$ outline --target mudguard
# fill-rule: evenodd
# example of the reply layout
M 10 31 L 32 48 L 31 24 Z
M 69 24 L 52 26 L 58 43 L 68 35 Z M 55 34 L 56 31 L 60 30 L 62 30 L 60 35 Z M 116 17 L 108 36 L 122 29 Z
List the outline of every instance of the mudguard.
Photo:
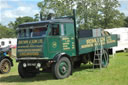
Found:
M 56 55 L 53 59 L 55 62 L 59 61 L 60 58 L 64 56 L 67 56 L 65 57 L 69 58 L 70 62 L 71 60 L 70 56 L 65 53 L 60 53 Z

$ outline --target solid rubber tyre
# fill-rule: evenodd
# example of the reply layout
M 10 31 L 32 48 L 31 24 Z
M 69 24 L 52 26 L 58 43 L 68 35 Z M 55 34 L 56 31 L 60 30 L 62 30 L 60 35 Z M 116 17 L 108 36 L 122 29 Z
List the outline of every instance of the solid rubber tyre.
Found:
M 11 63 L 9 59 L 4 58 L 0 63 L 0 73 L 2 74 L 9 73 L 11 69 Z
M 53 74 L 56 79 L 63 79 L 69 77 L 70 73 L 71 74 L 72 69 L 71 60 L 70 62 L 69 58 L 65 57 L 61 57 L 63 58 L 60 58 L 58 62 L 54 63 L 52 66 L 52 70 Z
M 23 65 L 23 63 L 21 61 L 18 66 L 18 72 L 21 78 L 29 78 L 37 76 L 36 75 L 36 73 L 32 72 L 30 72 L 30 70 L 34 70 L 36 68 L 32 67 L 28 67 L 24 68 Z
M 102 56 L 102 67 L 104 68 L 108 66 L 109 62 L 109 55 L 107 51 L 105 49 L 104 52 Z
M 109 63 L 109 55 L 107 51 L 105 50 L 103 50 L 102 59 L 101 65 L 103 68 L 107 67 Z M 101 66 L 96 65 L 94 65 L 95 68 L 99 68 Z M 100 63 L 98 60 L 96 64 Z

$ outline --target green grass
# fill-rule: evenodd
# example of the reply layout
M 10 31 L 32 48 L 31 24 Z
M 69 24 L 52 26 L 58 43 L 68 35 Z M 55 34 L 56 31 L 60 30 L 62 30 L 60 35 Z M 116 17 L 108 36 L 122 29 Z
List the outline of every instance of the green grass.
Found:
M 17 64 L 14 59 L 14 62 L 15 66 L 14 66 L 9 74 L 0 75 L 0 85 L 128 85 L 128 53 L 117 53 L 115 58 L 110 57 L 110 63 L 107 68 L 102 68 L 101 70 L 97 69 L 91 69 L 93 68 L 89 65 L 82 65 L 79 69 L 75 69 L 72 76 L 69 77 L 65 79 L 57 80 L 53 78 L 52 74 L 48 73 L 42 73 L 33 78 L 27 79 L 21 79 L 18 74 L 17 69 Z

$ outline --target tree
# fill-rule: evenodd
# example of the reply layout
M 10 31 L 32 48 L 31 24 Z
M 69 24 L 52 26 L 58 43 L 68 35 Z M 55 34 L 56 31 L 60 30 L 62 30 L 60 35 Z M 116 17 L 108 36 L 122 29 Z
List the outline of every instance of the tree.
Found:
M 39 21 L 40 19 L 40 18 L 39 14 L 35 14 L 34 16 L 35 18 L 34 19 L 35 21 Z
M 14 29 L 7 28 L 6 26 L 0 25 L 0 38 L 11 38 L 16 37 L 16 33 Z
M 102 24 L 102 28 L 107 29 L 105 28 L 110 28 L 123 26 L 124 22 L 123 20 L 124 18 L 124 14 L 123 13 L 119 13 L 121 12 L 116 8 L 120 6 L 119 2 L 116 0 L 104 0 L 102 1 L 101 10 L 102 19 L 101 24 Z
M 49 14 L 48 6 L 47 8 L 49 0 L 44 0 L 40 2 L 36 5 L 40 8 L 40 14 L 39 12 L 40 20 L 45 20 L 47 16 L 48 12 Z
M 77 1 L 77 5 L 78 19 L 78 23 L 81 29 L 82 28 L 87 29 L 91 29 L 100 27 L 100 19 L 101 15 L 99 14 L 100 10 L 101 2 L 100 4 L 101 0 L 79 0 Z
M 107 28 L 119 27 L 123 26 L 124 22 L 124 17 L 125 17 L 123 13 L 119 13 L 121 12 L 117 9 L 120 5 L 118 1 L 116 0 L 43 0 L 43 1 L 38 3 L 38 7 L 40 8 L 40 16 L 42 19 L 43 20 L 47 19 L 48 16 L 51 12 L 55 14 L 52 15 L 56 17 L 63 16 L 71 16 L 72 14 L 72 10 L 75 6 L 77 9 L 77 14 L 76 19 L 77 17 L 77 23 L 79 26 L 79 28 L 84 29 L 102 28 L 106 29 Z
M 16 29 L 20 23 L 21 24 L 22 24 L 26 22 L 32 22 L 37 21 L 36 17 L 34 20 L 33 18 L 28 16 L 23 16 L 25 17 L 20 17 L 16 18 L 16 21 L 12 22 L 11 22 L 7 25 L 11 28 Z
M 48 15 L 52 14 L 53 18 L 55 15 L 56 17 L 65 16 L 71 16 L 72 14 L 73 6 L 74 8 L 75 4 L 74 1 L 76 0 L 42 0 L 44 1 L 40 2 L 37 4 L 40 9 L 40 14 L 41 20 L 46 20 L 48 16 Z
M 124 21 L 125 21 L 125 22 L 124 26 L 127 27 L 128 27 L 128 17 L 126 17 Z

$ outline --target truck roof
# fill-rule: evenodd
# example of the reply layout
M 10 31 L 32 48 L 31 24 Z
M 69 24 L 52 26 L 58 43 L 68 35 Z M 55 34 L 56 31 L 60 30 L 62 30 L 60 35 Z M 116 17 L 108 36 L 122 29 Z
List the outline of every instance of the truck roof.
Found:
M 50 23 L 73 23 L 73 20 L 71 19 L 54 19 L 50 20 L 40 21 L 33 22 L 29 22 L 21 24 L 18 26 L 18 29 L 21 28 L 35 26 L 43 26 Z

